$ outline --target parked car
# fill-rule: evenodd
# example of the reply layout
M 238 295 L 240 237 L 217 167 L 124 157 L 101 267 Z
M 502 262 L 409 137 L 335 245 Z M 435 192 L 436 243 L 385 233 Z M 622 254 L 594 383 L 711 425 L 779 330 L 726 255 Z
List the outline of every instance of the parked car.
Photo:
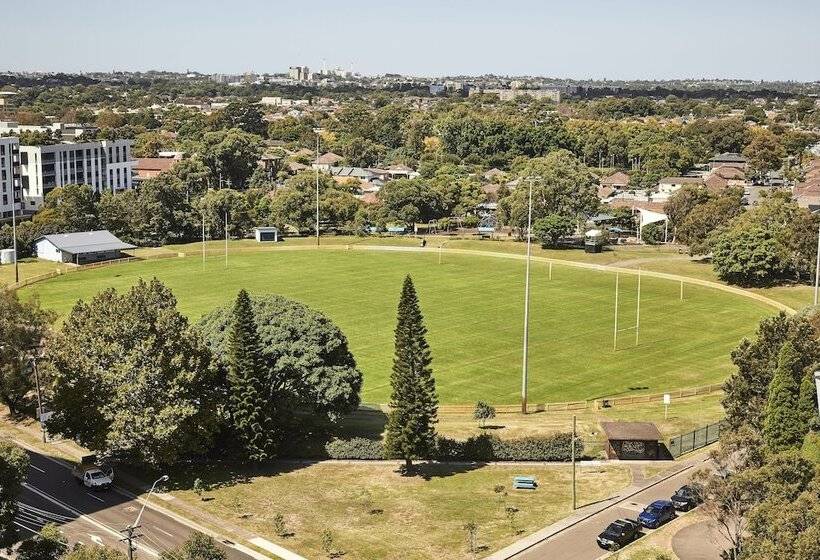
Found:
M 638 519 L 644 527 L 653 529 L 659 527 L 672 519 L 676 516 L 674 504 L 668 500 L 658 500 L 648 505 L 639 515 Z
M 634 520 L 620 519 L 611 523 L 597 538 L 597 542 L 600 547 L 609 550 L 614 548 L 619 549 L 636 540 L 641 534 L 641 524 Z
M 676 510 L 681 511 L 689 511 L 694 508 L 702 502 L 701 493 L 701 488 L 697 485 L 685 485 L 675 491 L 675 492 L 671 498 L 670 498 Z

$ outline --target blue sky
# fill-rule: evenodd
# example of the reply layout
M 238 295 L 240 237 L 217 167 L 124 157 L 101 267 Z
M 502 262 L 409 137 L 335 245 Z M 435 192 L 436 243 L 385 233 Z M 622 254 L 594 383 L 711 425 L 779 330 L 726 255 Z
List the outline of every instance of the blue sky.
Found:
M 730 78 L 820 80 L 820 0 L 677 0 L 565 0 L 494 0 L 327 1 L 195 0 L 138 1 L 66 0 L 0 0 L 0 12 L 11 16 L 0 32 L 0 70 L 86 71 L 120 69 L 194 69 L 206 72 L 278 72 L 296 64 L 340 66 L 369 74 L 388 72 L 431 75 L 464 74 L 532 74 L 577 78 L 627 78 L 726 77 Z

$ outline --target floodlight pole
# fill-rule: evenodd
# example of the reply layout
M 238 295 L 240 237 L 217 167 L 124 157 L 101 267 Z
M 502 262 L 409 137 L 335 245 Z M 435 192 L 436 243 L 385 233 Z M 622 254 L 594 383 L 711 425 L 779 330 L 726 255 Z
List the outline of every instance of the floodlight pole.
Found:
M 527 234 L 527 253 L 526 262 L 525 285 L 524 321 L 522 372 L 521 407 L 523 415 L 527 413 L 528 357 L 529 317 L 530 270 L 531 254 L 531 235 L 532 213 L 532 196 L 533 178 L 529 178 L 528 209 Z
M 201 230 L 202 238 L 201 244 L 202 262 L 203 268 L 205 265 L 205 257 L 206 253 L 205 244 L 205 214 L 203 211 L 202 216 L 202 226 Z
M 226 209 L 225 211 L 225 263 L 226 269 L 228 266 L 228 213 Z
M 641 271 L 639 267 L 638 271 L 637 290 L 637 296 L 636 319 L 636 324 L 635 331 L 636 329 L 635 341 L 636 347 L 639 342 L 640 313 L 640 307 L 641 285 Z
M 613 350 L 617 350 L 618 319 L 618 306 L 619 284 L 619 274 L 620 273 L 616 272 L 615 295 L 615 306 L 614 329 L 613 346 Z
M 316 203 L 316 213 L 315 228 L 316 242 L 317 248 L 320 244 L 320 231 L 319 224 L 320 208 L 319 195 L 320 197 L 319 188 L 319 164 L 320 136 L 321 128 L 316 128 L 313 130 L 316 135 L 316 154 L 315 177 Z
M 818 229 L 818 240 L 816 258 L 815 280 L 814 293 L 814 305 L 818 305 L 818 288 L 820 285 L 818 282 L 820 278 L 820 226 Z
M 572 507 L 573 511 L 577 509 L 576 475 L 576 450 L 577 416 L 573 414 L 572 435 L 571 453 L 572 465 Z

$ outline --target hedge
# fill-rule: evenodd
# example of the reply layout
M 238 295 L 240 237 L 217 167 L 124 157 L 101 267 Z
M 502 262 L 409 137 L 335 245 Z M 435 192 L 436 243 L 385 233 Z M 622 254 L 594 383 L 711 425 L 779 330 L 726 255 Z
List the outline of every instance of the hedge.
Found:
M 559 433 L 546 437 L 503 440 L 491 435 L 481 435 L 462 440 L 457 440 L 441 436 L 437 437 L 437 446 L 432 459 L 443 461 L 487 462 L 492 461 L 569 461 L 571 457 L 571 433 Z M 385 459 L 383 443 L 379 440 L 363 438 L 340 439 L 336 437 L 320 446 L 308 445 L 301 445 L 288 454 L 294 457 L 366 460 L 376 460 Z M 581 457 L 584 451 L 583 443 L 579 441 L 576 445 L 576 456 Z

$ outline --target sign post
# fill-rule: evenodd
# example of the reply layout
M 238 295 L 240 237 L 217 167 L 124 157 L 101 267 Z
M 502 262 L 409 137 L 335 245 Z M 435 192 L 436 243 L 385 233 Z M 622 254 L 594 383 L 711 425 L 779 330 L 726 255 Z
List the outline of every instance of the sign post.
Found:
M 669 419 L 668 418 L 668 409 L 671 402 L 671 395 L 667 393 L 663 395 L 663 401 L 665 408 L 665 420 Z
M 817 392 L 819 407 L 820 405 L 820 371 L 816 371 L 814 372 L 814 376 L 816 387 Z

